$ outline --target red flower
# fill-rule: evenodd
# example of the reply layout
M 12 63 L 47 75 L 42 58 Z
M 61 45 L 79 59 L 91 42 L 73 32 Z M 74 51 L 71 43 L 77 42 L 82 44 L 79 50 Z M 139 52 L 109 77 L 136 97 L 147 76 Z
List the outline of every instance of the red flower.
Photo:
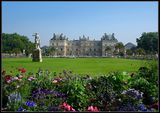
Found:
M 5 76 L 5 81 L 8 83 L 10 83 L 12 79 L 12 76 L 8 75 Z
M 22 72 L 20 73 L 25 73 L 26 71 L 27 70 L 23 68 L 19 68 L 18 71 Z
M 88 111 L 98 112 L 99 111 L 97 107 L 95 106 L 89 106 L 87 110 Z
M 75 109 L 73 109 L 70 105 L 65 102 L 61 105 L 59 106 L 63 109 L 65 110 L 63 111 L 75 111 Z

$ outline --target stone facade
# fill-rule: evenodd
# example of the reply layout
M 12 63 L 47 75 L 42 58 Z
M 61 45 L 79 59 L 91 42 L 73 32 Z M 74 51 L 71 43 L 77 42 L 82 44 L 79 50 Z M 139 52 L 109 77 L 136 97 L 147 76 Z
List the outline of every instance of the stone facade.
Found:
M 106 56 L 113 55 L 113 51 L 115 50 L 115 44 L 119 42 L 118 41 L 114 36 L 114 32 L 112 35 L 107 35 L 106 33 L 102 36 L 101 40 L 90 40 L 89 37 L 85 37 L 84 35 L 81 37 L 79 37 L 79 40 L 67 40 L 69 39 L 65 36 L 62 35 L 64 34 L 56 35 L 54 32 L 53 37 L 50 41 L 50 46 L 54 47 L 55 48 L 54 55 L 57 56 L 63 56 L 61 57 L 70 56 L 84 57 L 89 56 Z M 111 49 L 108 49 L 109 48 Z

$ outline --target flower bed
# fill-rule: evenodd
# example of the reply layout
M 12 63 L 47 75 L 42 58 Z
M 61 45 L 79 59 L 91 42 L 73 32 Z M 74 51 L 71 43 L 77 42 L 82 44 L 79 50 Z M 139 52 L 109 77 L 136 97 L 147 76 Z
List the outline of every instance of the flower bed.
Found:
M 5 70 L 2 71 L 2 105 L 4 111 L 89 111 L 93 112 L 102 111 L 158 111 L 159 102 L 158 95 L 158 75 L 154 69 L 145 67 L 141 67 L 137 72 L 133 73 L 126 73 L 114 72 L 110 73 L 106 76 L 102 76 L 92 77 L 88 75 L 84 76 L 75 75 L 68 71 L 63 71 L 62 75 L 57 75 L 51 76 L 51 73 L 47 70 L 48 71 L 39 70 L 36 74 L 30 73 L 26 74 L 27 70 L 23 68 L 18 69 L 19 73 L 18 72 L 16 76 L 7 74 Z

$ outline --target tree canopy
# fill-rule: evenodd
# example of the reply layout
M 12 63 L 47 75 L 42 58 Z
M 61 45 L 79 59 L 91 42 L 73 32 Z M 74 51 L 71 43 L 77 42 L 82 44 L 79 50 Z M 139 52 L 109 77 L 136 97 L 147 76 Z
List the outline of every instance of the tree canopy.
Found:
M 10 34 L 6 33 L 2 33 L 2 52 L 5 53 L 22 53 L 24 49 L 26 53 L 26 55 L 27 55 L 32 52 L 32 51 L 34 47 L 34 43 L 33 43 L 30 41 L 29 40 L 26 36 L 22 36 L 16 33 Z
M 149 32 L 147 33 L 146 32 L 142 33 L 142 36 L 138 39 L 139 38 L 136 39 L 137 43 L 137 48 L 141 48 L 145 50 L 147 53 L 154 52 L 154 53 L 158 51 L 158 32 Z

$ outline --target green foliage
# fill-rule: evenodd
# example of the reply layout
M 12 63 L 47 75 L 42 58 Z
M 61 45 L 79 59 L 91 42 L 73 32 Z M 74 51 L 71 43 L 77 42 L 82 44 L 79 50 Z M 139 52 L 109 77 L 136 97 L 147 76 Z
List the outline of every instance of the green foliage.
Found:
M 4 53 L 8 53 L 6 52 L 11 53 L 17 53 L 15 54 L 23 52 L 24 48 L 26 51 L 26 53 L 27 55 L 32 52 L 34 45 L 30 40 L 29 42 L 29 40 L 26 36 L 22 36 L 16 33 L 11 34 L 3 33 L 2 34 L 2 52 Z
M 153 62 L 152 60 L 152 64 L 151 61 L 148 65 L 150 66 L 146 67 L 141 67 L 138 71 L 136 75 L 131 79 L 130 83 L 129 83 L 131 87 L 141 91 L 144 93 L 144 100 L 147 100 L 149 101 L 145 101 L 145 104 L 149 104 L 150 102 L 151 101 L 147 99 L 151 98 L 149 97 L 153 96 L 157 98 L 158 98 L 158 80 L 157 65 L 154 60 Z
M 126 86 L 125 88 L 125 83 L 123 83 L 129 79 L 129 78 L 126 77 L 126 75 L 124 75 L 118 72 L 113 72 L 115 73 L 111 73 L 107 76 L 101 76 L 96 79 L 94 79 L 90 80 L 88 84 L 89 90 L 88 90 L 90 98 L 94 99 L 95 97 L 95 100 L 90 102 L 94 102 L 92 104 L 97 106 L 101 108 L 102 111 L 105 111 L 106 109 L 106 105 L 107 105 L 113 101 L 117 95 L 121 94 L 122 91 L 128 88 Z
M 84 80 L 83 81 L 82 77 L 78 76 L 70 76 L 70 77 L 68 76 L 64 82 L 63 80 L 63 84 L 59 87 L 60 91 L 68 95 L 67 96 L 66 102 L 69 104 L 75 109 L 79 111 L 82 111 L 86 109 L 83 107 L 88 105 L 88 95 L 85 93 L 87 93 L 85 89 L 85 84 L 86 84 Z
M 138 47 L 137 45 L 138 48 L 143 48 L 147 53 L 154 52 L 158 52 L 158 32 L 148 32 L 147 34 L 145 31 L 139 39 L 138 38 L 136 39 Z
M 137 48 L 136 51 L 135 51 L 137 55 L 145 55 L 145 50 L 141 48 Z
M 132 55 L 133 53 L 134 52 L 130 49 L 127 49 L 126 52 L 127 55 Z

